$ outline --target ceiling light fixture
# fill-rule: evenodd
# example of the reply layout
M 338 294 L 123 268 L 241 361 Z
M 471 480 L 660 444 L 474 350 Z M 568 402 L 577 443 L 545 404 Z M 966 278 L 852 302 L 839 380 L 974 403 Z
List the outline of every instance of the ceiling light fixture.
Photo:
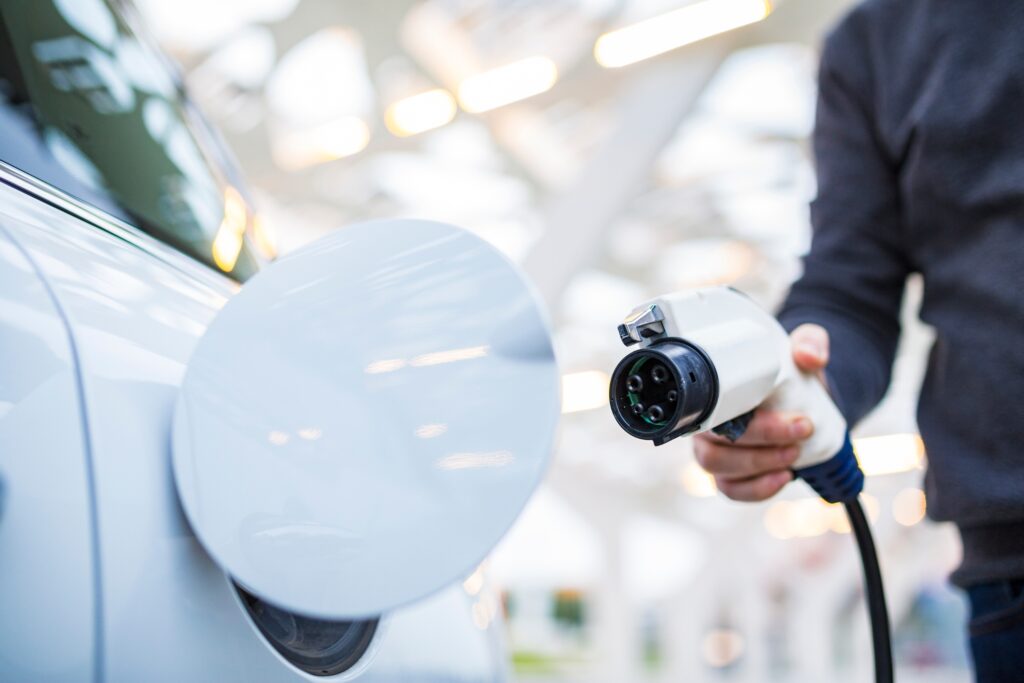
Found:
M 562 413 L 569 413 L 580 412 L 604 407 L 607 403 L 609 378 L 606 373 L 596 370 L 569 373 L 562 376 Z
M 602 67 L 611 68 L 626 66 L 664 53 L 693 42 L 762 20 L 773 10 L 769 0 L 704 0 L 605 34 L 599 37 L 594 46 L 594 57 Z
M 285 130 L 274 136 L 273 143 L 273 153 L 275 160 L 282 169 L 293 171 L 353 155 L 363 150 L 370 140 L 370 130 L 365 121 L 355 116 L 344 116 L 327 123 L 310 128 Z
M 389 106 L 385 113 L 385 123 L 389 131 L 398 137 L 406 137 L 441 127 L 453 120 L 457 110 L 454 97 L 445 89 L 433 89 L 398 100 Z
M 551 59 L 541 56 L 536 56 L 524 59 L 474 75 L 462 81 L 458 89 L 458 98 L 463 110 L 472 113 L 479 113 L 491 110 L 547 91 L 554 85 L 558 77 L 557 67 Z

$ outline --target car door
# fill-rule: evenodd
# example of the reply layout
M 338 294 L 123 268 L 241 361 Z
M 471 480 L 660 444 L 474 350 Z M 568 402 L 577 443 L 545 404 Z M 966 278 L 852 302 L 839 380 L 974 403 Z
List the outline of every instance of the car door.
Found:
M 50 681 L 89 680 L 94 677 L 100 629 L 96 604 L 98 568 L 94 551 L 95 531 L 83 413 L 74 352 L 64 321 L 48 288 L 25 253 L 9 238 L 9 231 L 20 218 L 10 199 L 17 192 L 0 183 L 0 607 L 0 680 Z

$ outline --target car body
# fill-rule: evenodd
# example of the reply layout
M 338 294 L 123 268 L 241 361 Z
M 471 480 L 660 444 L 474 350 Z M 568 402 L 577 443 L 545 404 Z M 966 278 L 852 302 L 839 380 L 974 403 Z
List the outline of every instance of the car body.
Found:
M 478 574 L 449 579 L 448 587 L 410 605 L 350 620 L 309 619 L 265 604 L 239 587 L 200 543 L 179 502 L 172 465 L 172 422 L 189 361 L 212 321 L 268 259 L 257 251 L 256 218 L 229 155 L 186 98 L 171 69 L 139 35 L 128 8 L 101 2 L 3 2 L 0 143 L 0 648 L 0 681 L 289 681 L 326 680 L 447 682 L 504 681 L 506 666 L 495 595 Z M 346 655 L 321 671 L 284 651 L 327 628 Z M 206 206 L 219 220 L 201 221 Z M 172 194 L 184 204 L 167 205 Z

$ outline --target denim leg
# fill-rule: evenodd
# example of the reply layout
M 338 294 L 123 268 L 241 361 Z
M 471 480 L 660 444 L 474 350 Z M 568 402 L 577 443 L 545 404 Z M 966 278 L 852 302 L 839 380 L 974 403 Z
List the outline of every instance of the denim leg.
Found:
M 967 591 L 971 605 L 971 618 L 969 623 L 970 645 L 974 663 L 977 683 L 1024 683 L 1024 579 L 995 582 L 969 587 Z

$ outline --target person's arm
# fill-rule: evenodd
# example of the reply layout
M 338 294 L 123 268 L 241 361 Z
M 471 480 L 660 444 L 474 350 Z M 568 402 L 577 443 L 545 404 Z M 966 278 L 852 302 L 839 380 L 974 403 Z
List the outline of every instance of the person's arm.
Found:
M 906 278 L 912 269 L 904 248 L 898 172 L 880 139 L 870 62 L 870 45 L 853 15 L 827 41 L 821 61 L 816 124 L 813 141 L 819 192 L 811 207 L 813 234 L 811 251 L 804 260 L 804 275 L 794 284 L 778 318 L 789 331 L 804 323 L 815 323 L 827 329 L 831 342 L 831 359 L 827 371 L 830 388 L 847 421 L 854 424 L 879 402 L 888 387 L 900 330 L 900 309 Z
M 854 12 L 827 40 L 821 62 L 814 144 L 819 193 L 811 208 L 813 235 L 811 251 L 805 259 L 803 276 L 795 283 L 778 317 L 791 334 L 795 363 L 805 371 L 820 372 L 827 366 L 828 383 L 839 407 L 851 426 L 880 401 L 888 386 L 900 331 L 899 316 L 905 281 L 911 269 L 901 242 L 903 235 L 897 170 L 886 154 L 878 133 L 870 64 L 870 46 Z M 737 500 L 762 500 L 776 494 L 792 477 L 789 466 L 797 459 L 799 443 L 814 430 L 804 416 L 759 410 L 744 435 L 735 444 L 709 432 L 695 438 L 695 453 L 701 465 L 714 475 L 720 491 Z

